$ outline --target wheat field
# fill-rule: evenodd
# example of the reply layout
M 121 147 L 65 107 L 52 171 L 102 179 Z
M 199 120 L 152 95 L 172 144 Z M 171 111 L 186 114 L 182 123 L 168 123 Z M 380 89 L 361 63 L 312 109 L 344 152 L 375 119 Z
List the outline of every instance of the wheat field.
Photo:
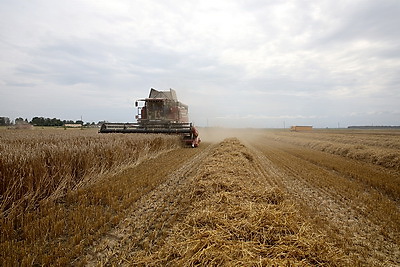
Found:
M 0 129 L 0 212 L 1 235 L 0 244 L 1 266 L 28 265 L 149 266 L 400 266 L 400 171 L 400 131 L 316 130 L 312 132 L 291 132 L 283 130 L 201 129 L 203 143 L 196 149 L 182 147 L 179 137 L 171 135 L 151 135 L 98 134 L 96 130 L 57 129 L 12 130 Z
M 100 181 L 137 164 L 149 158 L 180 147 L 180 140 L 175 136 L 143 135 L 125 135 L 121 134 L 101 135 L 94 129 L 88 130 L 60 129 L 11 130 L 1 129 L 0 134 L 0 192 L 1 196 L 0 203 L 1 241 L 0 248 L 4 262 L 9 264 L 18 262 L 28 266 L 39 258 L 39 263 L 50 264 L 55 258 L 62 264 L 64 254 L 76 255 L 84 245 L 103 231 L 111 226 L 117 215 L 106 207 L 112 205 L 116 194 L 121 192 L 108 192 L 113 186 L 105 187 Z

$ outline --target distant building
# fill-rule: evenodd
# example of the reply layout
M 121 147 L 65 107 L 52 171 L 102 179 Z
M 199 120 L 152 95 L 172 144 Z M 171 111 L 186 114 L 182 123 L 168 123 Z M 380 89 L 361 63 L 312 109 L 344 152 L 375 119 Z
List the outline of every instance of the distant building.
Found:
M 69 128 L 78 128 L 82 127 L 82 124 L 65 124 L 64 127 Z
M 313 130 L 313 126 L 291 126 L 290 131 L 297 131 L 295 132 L 302 131 L 311 131 Z

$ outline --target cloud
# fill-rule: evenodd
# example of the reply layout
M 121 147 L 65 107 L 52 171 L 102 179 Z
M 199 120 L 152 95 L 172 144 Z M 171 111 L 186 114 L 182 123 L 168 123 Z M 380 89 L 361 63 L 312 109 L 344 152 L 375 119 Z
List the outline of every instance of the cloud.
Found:
M 349 124 L 368 121 L 369 112 L 375 111 L 374 120 L 395 124 L 399 120 L 389 111 L 396 110 L 400 99 L 399 81 L 400 77 L 399 19 L 400 4 L 396 0 L 318 1 L 217 1 L 112 1 L 73 1 L 54 3 L 48 0 L 37 0 L 26 2 L 2 1 L 0 11 L 0 93 L 0 115 L 14 117 L 33 117 L 44 113 L 68 119 L 82 114 L 93 122 L 101 119 L 126 121 L 134 119 L 133 100 L 147 96 L 150 87 L 161 89 L 175 88 L 180 99 L 189 106 L 192 119 L 203 124 L 214 119 L 220 124 L 234 124 L 234 119 L 241 120 L 243 124 L 281 127 L 281 119 L 332 125 L 336 125 L 339 118 L 351 117 Z M 66 98 L 75 104 L 73 109 Z

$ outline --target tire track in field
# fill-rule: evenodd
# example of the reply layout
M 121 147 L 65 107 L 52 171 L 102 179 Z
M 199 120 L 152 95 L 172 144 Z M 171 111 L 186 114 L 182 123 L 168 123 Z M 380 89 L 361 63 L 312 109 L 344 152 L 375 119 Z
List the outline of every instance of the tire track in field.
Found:
M 304 202 L 308 203 L 308 206 L 321 207 L 320 203 L 320 199 L 324 199 L 324 204 L 328 204 L 333 207 L 328 208 L 322 207 L 321 212 L 325 213 L 330 210 L 338 210 L 340 206 L 347 206 L 341 199 L 334 199 L 335 194 L 331 190 L 327 190 L 323 188 L 314 186 L 305 179 L 290 166 L 290 164 L 286 165 L 282 164 L 288 159 L 284 156 L 281 156 L 278 152 L 270 148 L 268 150 L 264 147 L 249 145 L 259 160 L 258 164 L 270 181 L 270 183 L 274 184 L 288 192 L 291 197 L 296 200 L 300 199 Z
M 117 265 L 124 264 L 130 265 L 126 260 L 126 253 L 133 253 L 146 247 L 157 247 L 158 240 L 162 240 L 171 224 L 186 211 L 184 209 L 185 196 L 184 192 L 187 191 L 193 178 L 197 170 L 197 165 L 201 164 L 215 145 L 203 143 L 198 149 L 197 147 L 198 152 L 195 156 L 189 159 L 179 168 L 169 175 L 166 181 L 158 186 L 148 194 L 143 196 L 131 209 L 128 216 L 115 228 L 110 232 L 96 244 L 88 250 L 88 253 L 80 260 L 90 266 L 95 266 L 107 264 Z
M 284 188 L 295 201 L 302 203 L 310 217 L 314 217 L 319 221 L 326 225 L 322 228 L 329 231 L 333 234 L 337 231 L 336 238 L 339 238 L 341 243 L 348 243 L 347 250 L 362 264 L 371 264 L 375 266 L 394 266 L 400 263 L 400 257 L 398 243 L 394 240 L 389 240 L 380 233 L 383 226 L 375 223 L 368 219 L 362 211 L 362 203 L 357 202 L 356 196 L 351 197 L 345 188 L 324 184 L 323 181 L 328 180 L 341 179 L 345 180 L 343 174 L 326 170 L 323 166 L 319 166 L 314 163 L 290 153 L 290 149 L 285 149 L 285 144 L 271 143 L 266 144 L 261 141 L 256 143 L 248 143 L 261 163 L 259 164 L 264 169 L 265 177 L 273 177 L 271 182 L 279 186 Z

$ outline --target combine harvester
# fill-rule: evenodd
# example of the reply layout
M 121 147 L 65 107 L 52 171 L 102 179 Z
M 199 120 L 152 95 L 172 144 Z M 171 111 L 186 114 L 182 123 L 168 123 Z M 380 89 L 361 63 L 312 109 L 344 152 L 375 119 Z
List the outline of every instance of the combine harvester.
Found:
M 137 123 L 103 123 L 99 131 L 101 133 L 145 133 L 168 134 L 177 134 L 181 135 L 184 143 L 193 147 L 197 147 L 200 142 L 197 129 L 189 122 L 188 113 L 188 106 L 182 103 L 177 100 L 176 92 L 172 89 L 168 91 L 159 91 L 151 88 L 150 93 L 148 98 L 136 100 L 135 105 L 138 110 L 138 114 L 136 115 Z

